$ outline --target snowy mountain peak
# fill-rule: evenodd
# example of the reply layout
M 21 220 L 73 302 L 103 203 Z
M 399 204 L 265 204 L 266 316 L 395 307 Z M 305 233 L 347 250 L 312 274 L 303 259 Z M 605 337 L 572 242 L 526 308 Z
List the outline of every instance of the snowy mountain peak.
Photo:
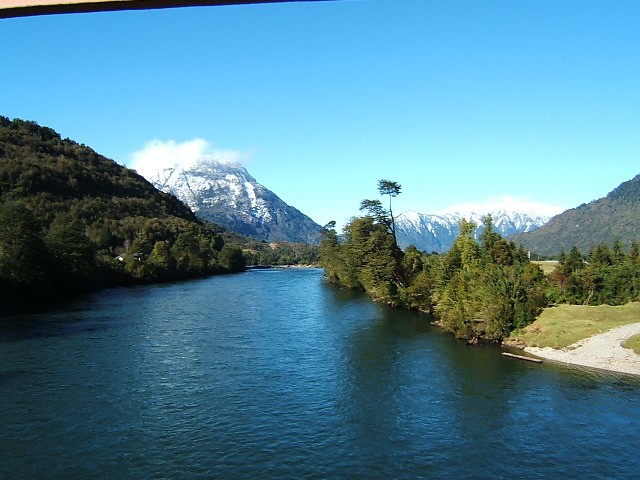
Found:
M 549 221 L 550 216 L 539 215 L 498 209 L 498 210 L 479 213 L 467 210 L 462 213 L 458 211 L 444 211 L 437 214 L 423 214 L 413 211 L 404 212 L 395 217 L 397 239 L 401 248 L 405 248 L 410 245 L 415 245 L 419 250 L 442 253 L 448 251 L 459 234 L 459 224 L 463 218 L 474 223 L 478 226 L 476 234 L 480 234 L 484 228 L 484 218 L 491 213 L 494 229 L 504 237 L 517 233 L 533 231 Z
M 167 167 L 148 175 L 148 179 L 159 189 L 172 194 L 184 202 L 200 217 L 226 227 L 233 231 L 267 241 L 284 241 L 314 243 L 319 241 L 321 227 L 308 217 L 284 202 L 275 194 L 256 181 L 243 166 L 237 163 L 217 161 L 210 158 L 205 157 L 185 167 L 178 165 Z

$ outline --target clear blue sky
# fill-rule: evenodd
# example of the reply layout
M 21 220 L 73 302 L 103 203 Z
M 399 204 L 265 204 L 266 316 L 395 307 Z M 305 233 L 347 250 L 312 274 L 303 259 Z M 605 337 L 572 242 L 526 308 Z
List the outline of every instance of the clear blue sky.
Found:
M 125 165 L 152 140 L 177 145 L 201 138 L 217 149 L 236 152 L 256 179 L 321 224 L 335 218 L 339 223 L 358 212 L 360 199 L 377 197 L 376 181 L 384 177 L 401 183 L 404 192 L 395 201 L 395 213 L 410 209 L 430 213 L 461 203 L 482 203 L 493 197 L 509 196 L 559 207 L 573 207 L 602 196 L 640 172 L 640 1 L 477 1 L 365 0 L 216 7 L 65 15 L 0 20 L 0 115 L 38 121 Z

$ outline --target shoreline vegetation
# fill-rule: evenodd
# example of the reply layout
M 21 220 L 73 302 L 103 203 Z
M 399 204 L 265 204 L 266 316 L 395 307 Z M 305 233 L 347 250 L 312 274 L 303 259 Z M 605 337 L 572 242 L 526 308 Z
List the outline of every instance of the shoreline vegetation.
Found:
M 364 216 L 354 218 L 343 228 L 343 236 L 339 238 L 333 221 L 325 227 L 320 248 L 320 257 L 327 281 L 348 288 L 363 290 L 375 299 L 396 307 L 417 310 L 433 315 L 441 328 L 459 338 L 473 342 L 486 341 L 499 342 L 514 330 L 528 325 L 547 304 L 545 278 L 542 270 L 530 262 L 523 248 L 501 237 L 493 228 L 493 221 L 490 214 L 482 220 L 486 228 L 476 233 L 476 225 L 463 219 L 460 226 L 460 234 L 449 251 L 443 255 L 422 253 L 412 246 L 403 251 L 397 245 L 390 199 L 400 193 L 400 185 L 388 180 L 380 180 L 377 187 L 380 194 L 389 196 L 389 209 L 385 208 L 379 200 L 363 200 L 360 209 L 366 212 Z
M 316 264 L 284 264 L 282 265 L 276 264 L 272 265 L 247 265 L 246 268 L 247 271 L 254 270 L 260 270 L 283 269 L 321 269 L 321 266 Z
M 636 354 L 640 355 L 640 333 L 633 335 L 625 340 L 622 345 L 626 348 L 633 350 Z
M 422 311 L 435 317 L 434 324 L 471 344 L 506 341 L 503 345 L 532 348 L 533 336 L 515 340 L 514 335 L 545 330 L 544 319 L 559 313 L 557 336 L 564 342 L 552 344 L 557 348 L 577 348 L 573 343 L 621 325 L 640 321 L 640 303 L 636 303 L 640 298 L 640 246 L 633 241 L 626 251 L 621 242 L 617 240 L 612 247 L 605 244 L 597 245 L 585 256 L 574 246 L 568 254 L 561 252 L 558 261 L 532 262 L 523 247 L 503 238 L 493 230 L 493 223 L 490 214 L 482 220 L 487 227 L 478 232 L 475 223 L 462 220 L 458 237 L 449 251 L 443 254 L 421 252 L 411 246 L 402 252 L 397 245 L 390 199 L 400 194 L 400 184 L 387 180 L 379 180 L 378 189 L 381 196 L 389 196 L 389 209 L 385 208 L 379 200 L 362 200 L 360 210 L 365 212 L 364 216 L 354 217 L 345 226 L 339 238 L 333 221 L 325 226 L 320 247 L 320 260 L 327 281 L 345 288 L 362 290 L 374 299 L 395 307 Z M 638 355 L 631 350 L 620 348 L 633 359 Z M 599 363 L 597 368 L 607 368 L 610 363 Z M 628 338 L 640 332 L 630 331 Z M 606 349 L 616 349 L 608 342 Z

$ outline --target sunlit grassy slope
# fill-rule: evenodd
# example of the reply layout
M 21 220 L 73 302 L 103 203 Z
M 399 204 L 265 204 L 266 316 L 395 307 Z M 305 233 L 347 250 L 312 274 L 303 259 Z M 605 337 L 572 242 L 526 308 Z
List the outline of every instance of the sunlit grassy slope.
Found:
M 592 306 L 562 305 L 545 309 L 536 321 L 524 329 L 513 332 L 510 340 L 521 341 L 529 346 L 563 348 L 584 339 L 622 325 L 640 322 L 640 302 L 634 302 L 621 306 Z M 640 345 L 640 339 L 635 341 Z

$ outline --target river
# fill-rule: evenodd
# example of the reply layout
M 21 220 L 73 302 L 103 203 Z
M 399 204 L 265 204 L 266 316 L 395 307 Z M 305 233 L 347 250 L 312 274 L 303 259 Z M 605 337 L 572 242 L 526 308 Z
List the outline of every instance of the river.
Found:
M 361 295 L 324 284 L 320 269 L 260 270 L 171 284 L 105 290 L 43 313 L 0 318 L 0 479 L 77 478 L 183 478 L 250 479 L 261 478 L 321 479 L 398 478 L 638 478 L 640 466 L 640 380 L 551 364 L 537 365 L 501 357 L 498 347 L 470 347 L 433 327 L 424 315 L 390 309 Z

